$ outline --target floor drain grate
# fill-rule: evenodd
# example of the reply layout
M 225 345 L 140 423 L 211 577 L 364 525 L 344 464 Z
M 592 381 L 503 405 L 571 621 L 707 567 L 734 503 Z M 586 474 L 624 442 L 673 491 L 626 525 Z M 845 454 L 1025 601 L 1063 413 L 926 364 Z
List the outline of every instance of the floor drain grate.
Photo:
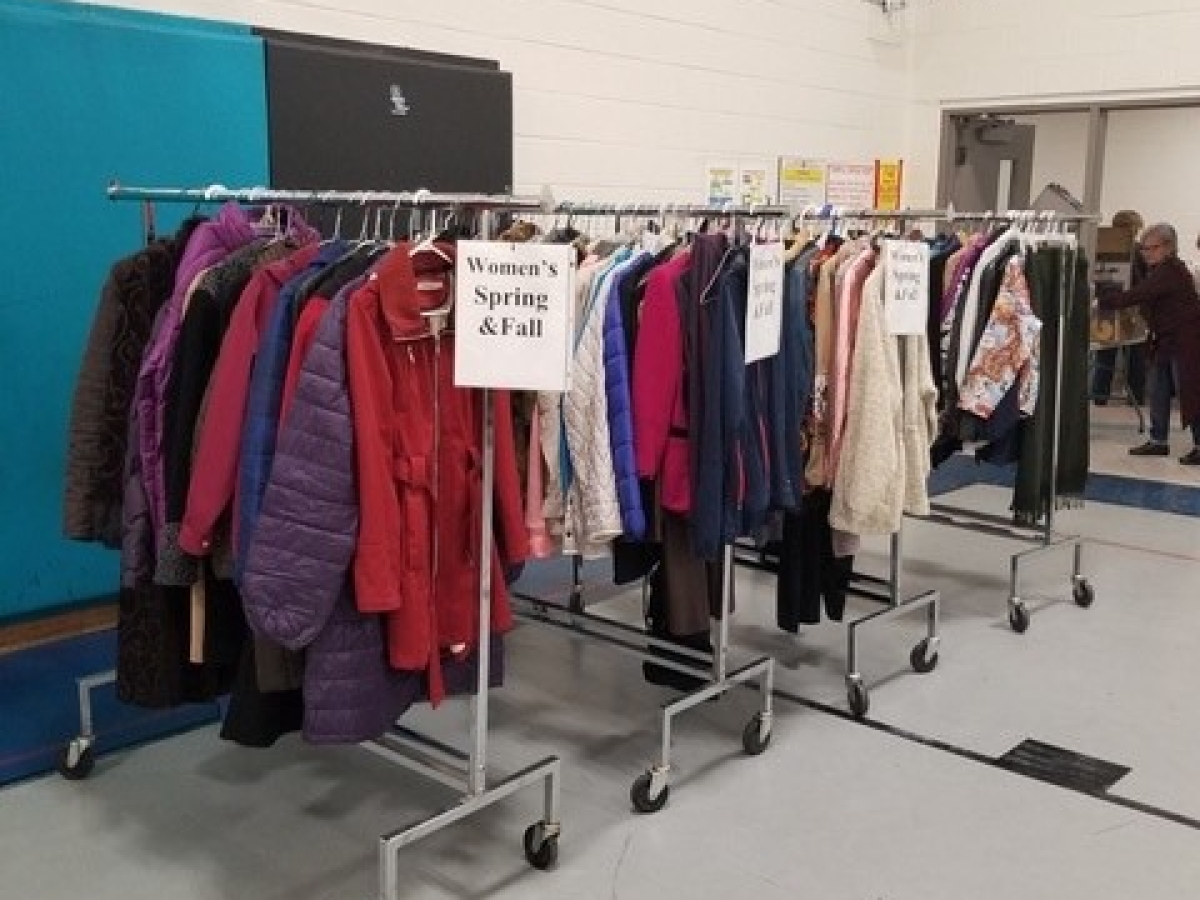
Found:
M 1132 770 L 1127 767 L 1033 740 L 1026 740 L 996 760 L 998 766 L 1013 772 L 1061 786 L 1089 793 L 1104 793 Z

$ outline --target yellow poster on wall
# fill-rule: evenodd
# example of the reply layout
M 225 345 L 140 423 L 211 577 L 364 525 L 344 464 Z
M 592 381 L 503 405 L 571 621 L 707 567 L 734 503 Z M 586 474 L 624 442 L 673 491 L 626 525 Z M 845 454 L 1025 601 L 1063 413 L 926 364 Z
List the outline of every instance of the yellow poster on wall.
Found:
M 824 161 L 794 157 L 780 157 L 779 162 L 779 202 L 795 208 L 801 208 L 813 205 L 820 206 L 826 202 L 826 165 Z
M 875 166 L 875 208 L 882 211 L 895 211 L 900 209 L 902 192 L 903 160 L 877 160 Z

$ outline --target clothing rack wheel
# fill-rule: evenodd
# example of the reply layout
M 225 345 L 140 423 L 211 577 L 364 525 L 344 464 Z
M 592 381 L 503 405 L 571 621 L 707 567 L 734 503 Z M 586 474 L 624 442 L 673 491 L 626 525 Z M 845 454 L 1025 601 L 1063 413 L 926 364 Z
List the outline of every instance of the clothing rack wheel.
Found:
M 939 658 L 938 649 L 939 638 L 925 638 L 914 647 L 910 655 L 910 664 L 914 671 L 920 674 L 925 674 L 933 671 L 937 666 Z
M 632 784 L 630 794 L 631 801 L 636 811 L 648 814 L 657 812 L 664 808 L 669 797 L 670 789 L 666 776 L 666 772 L 656 767 L 639 776 Z
M 846 677 L 848 704 L 852 713 L 856 719 L 864 718 L 869 710 L 870 703 L 869 698 L 869 692 L 861 675 L 856 673 Z
M 1012 630 L 1020 634 L 1024 633 L 1028 630 L 1031 620 L 1030 614 L 1027 606 L 1024 601 L 1014 595 L 1010 598 L 1009 605 L 1008 621 Z
M 95 761 L 95 753 L 92 745 L 94 739 L 89 736 L 79 736 L 67 742 L 60 751 L 57 762 L 57 770 L 62 777 L 71 781 L 76 781 L 86 779 L 94 769 Z
M 772 733 L 771 713 L 754 713 L 745 728 L 742 737 L 743 749 L 748 756 L 756 756 L 762 754 L 770 744 Z
M 1072 590 L 1074 602 L 1079 606 L 1083 608 L 1087 608 L 1091 607 L 1095 599 L 1095 591 L 1094 587 L 1086 577 L 1076 576 Z
M 530 865 L 539 870 L 544 871 L 552 868 L 557 864 L 559 844 L 558 846 L 559 832 L 553 829 L 544 821 L 540 821 L 528 827 L 523 835 L 523 843 L 525 856 Z

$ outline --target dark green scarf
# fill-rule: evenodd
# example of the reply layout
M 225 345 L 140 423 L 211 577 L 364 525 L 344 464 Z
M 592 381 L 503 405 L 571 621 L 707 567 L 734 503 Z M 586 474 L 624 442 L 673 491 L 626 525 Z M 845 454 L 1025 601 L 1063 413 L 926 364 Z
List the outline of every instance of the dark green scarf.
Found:
M 1083 253 L 1058 246 L 1044 246 L 1031 253 L 1025 262 L 1033 309 L 1043 323 L 1040 344 L 1040 385 L 1038 402 L 1034 415 L 1022 424 L 1021 451 L 1013 502 L 1015 523 L 1031 527 L 1043 522 L 1051 509 L 1077 508 L 1082 506 L 1089 465 L 1088 322 L 1090 299 L 1087 261 Z M 1053 479 L 1053 428 L 1055 403 L 1059 403 L 1058 384 L 1060 311 L 1065 311 L 1057 479 Z

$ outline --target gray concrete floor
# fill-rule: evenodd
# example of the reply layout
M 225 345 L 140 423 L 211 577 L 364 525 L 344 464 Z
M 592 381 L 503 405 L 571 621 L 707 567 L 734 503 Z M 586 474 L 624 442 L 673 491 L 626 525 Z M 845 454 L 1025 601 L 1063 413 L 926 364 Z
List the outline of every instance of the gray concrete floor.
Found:
M 1008 559 L 1022 544 L 921 523 L 905 528 L 904 591 L 941 590 L 943 601 L 940 665 L 920 676 L 908 669 L 908 652 L 923 633 L 920 614 L 864 634 L 860 667 L 871 687 L 869 723 L 845 716 L 845 627 L 829 622 L 795 637 L 775 631 L 771 576 L 740 569 L 734 660 L 763 652 L 778 659 L 777 686 L 795 699 L 778 699 L 772 743 L 761 757 L 743 756 L 740 732 L 755 708 L 755 694 L 741 690 L 678 719 L 671 796 L 665 810 L 649 816 L 630 812 L 629 785 L 653 760 L 659 741 L 657 710 L 674 694 L 642 682 L 639 663 L 606 647 L 528 624 L 509 639 L 509 682 L 493 695 L 492 762 L 502 774 L 554 753 L 564 761 L 560 863 L 546 874 L 529 868 L 521 851 L 522 831 L 541 816 L 537 787 L 403 850 L 398 861 L 405 898 L 654 898 L 729 898 L 851 900 L 1101 900 L 1139 896 L 1161 900 L 1200 897 L 1200 727 L 1195 699 L 1200 662 L 1200 520 L 1094 503 L 1061 517 L 1062 526 L 1088 538 L 1084 568 L 1098 595 L 1087 611 L 1069 600 L 1069 553 L 1041 558 L 1024 573 L 1033 619 L 1028 633 L 1016 635 L 1006 623 Z M 0 791 L 0 899 L 9 900 L 172 898 L 176 900 L 364 900 L 378 895 L 377 838 L 453 804 L 453 794 L 355 747 L 316 748 L 292 738 L 269 750 L 246 750 L 219 741 L 215 726 L 102 758 L 90 780 L 70 784 L 53 775 Z M 1131 768 L 1106 795 L 1090 796 L 999 769 L 991 761 L 1029 737 Z M 1137 440 L 1128 410 L 1106 409 L 1094 427 L 1096 469 L 1199 484 L 1198 474 L 1170 460 L 1129 461 L 1123 448 Z M 415 714 L 410 723 L 462 744 L 467 705 L 452 703 L 435 714 Z M 1003 511 L 1009 495 L 996 487 L 969 487 L 949 498 L 965 507 Z M 619 618 L 636 618 L 641 600 L 635 591 L 605 602 L 600 609 Z M 870 544 L 859 568 L 885 571 L 884 545 Z M 852 615 L 875 609 L 855 601 Z

